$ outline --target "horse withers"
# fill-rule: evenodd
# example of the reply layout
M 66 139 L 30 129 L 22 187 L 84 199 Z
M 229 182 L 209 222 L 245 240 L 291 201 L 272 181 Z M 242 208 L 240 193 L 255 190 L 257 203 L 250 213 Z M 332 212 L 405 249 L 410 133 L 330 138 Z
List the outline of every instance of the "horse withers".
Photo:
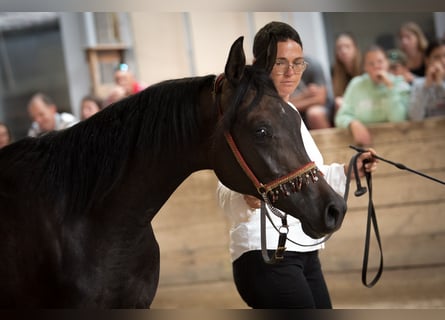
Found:
M 1 307 L 70 308 L 89 307 L 118 308 L 149 307 L 155 295 L 159 278 L 159 248 L 150 221 L 174 191 L 192 172 L 204 169 L 213 169 L 220 180 L 235 191 L 270 198 L 275 206 L 300 219 L 307 234 L 318 238 L 339 229 L 346 207 L 344 201 L 330 188 L 310 161 L 305 151 L 300 134 L 301 118 L 278 96 L 269 75 L 246 64 L 241 37 L 232 45 L 225 69 L 225 76 L 216 81 L 214 75 L 165 81 L 151 86 L 139 93 L 119 101 L 86 120 L 68 129 L 47 134 L 38 138 L 25 138 L 0 150 L 0 275 L 0 303 Z M 258 189 L 236 159 L 226 137 L 231 137 L 252 174 L 263 183 Z

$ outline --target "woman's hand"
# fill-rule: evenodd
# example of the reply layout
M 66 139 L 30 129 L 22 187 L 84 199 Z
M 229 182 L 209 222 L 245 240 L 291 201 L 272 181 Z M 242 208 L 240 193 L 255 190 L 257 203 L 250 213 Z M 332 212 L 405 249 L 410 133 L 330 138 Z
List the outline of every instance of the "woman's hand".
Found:
M 360 154 L 360 155 L 357 159 L 357 167 L 360 178 L 361 177 L 365 176 L 365 172 L 374 173 L 377 169 L 377 165 L 378 161 L 379 160 L 372 156 L 376 154 L 375 150 L 371 148 L 366 148 L 367 151 Z M 349 166 L 349 164 L 345 165 L 345 174 L 347 174 Z M 354 171 L 352 171 L 353 176 L 354 175 Z
M 445 77 L 445 74 L 444 69 L 441 63 L 439 62 L 434 62 L 436 63 L 431 63 L 428 67 L 426 71 L 426 79 L 425 84 L 428 88 L 428 86 L 436 85 L 440 85 Z
M 261 200 L 253 196 L 249 195 L 243 195 L 243 197 L 248 206 L 252 209 L 256 209 L 260 208 L 261 204 Z
M 381 70 L 376 73 L 376 82 L 379 83 L 383 84 L 387 87 L 391 89 L 393 86 L 393 84 L 389 76 L 388 72 L 384 71 L 386 70 Z

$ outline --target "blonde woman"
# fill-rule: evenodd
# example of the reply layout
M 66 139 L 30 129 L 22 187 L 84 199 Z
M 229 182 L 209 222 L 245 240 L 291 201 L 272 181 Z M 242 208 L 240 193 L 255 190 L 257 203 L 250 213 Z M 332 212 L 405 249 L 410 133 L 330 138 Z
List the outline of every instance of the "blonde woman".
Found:
M 400 49 L 404 52 L 407 58 L 407 66 L 411 72 L 415 76 L 425 76 L 425 51 L 428 45 L 428 41 L 424 33 L 419 25 L 413 22 L 407 22 L 400 27 L 398 36 L 399 44 Z

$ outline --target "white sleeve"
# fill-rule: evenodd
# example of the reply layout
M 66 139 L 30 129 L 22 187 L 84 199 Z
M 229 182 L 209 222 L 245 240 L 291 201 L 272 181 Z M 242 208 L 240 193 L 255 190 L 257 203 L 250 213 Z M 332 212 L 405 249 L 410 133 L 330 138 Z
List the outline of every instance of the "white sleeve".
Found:
M 317 166 L 322 172 L 327 183 L 338 193 L 343 196 L 345 191 L 346 181 L 346 177 L 343 164 L 333 163 L 329 165 L 324 164 L 324 160 L 322 155 L 312 136 L 302 120 L 301 125 L 301 133 L 303 140 L 305 148 L 311 160 L 314 161 Z
M 343 196 L 345 191 L 346 185 L 346 175 L 344 171 L 344 165 L 336 163 L 331 163 L 333 164 L 320 166 L 319 169 L 324 173 L 324 177 L 327 182 L 339 195 Z
M 228 188 L 219 181 L 218 182 L 216 192 L 217 200 L 219 205 L 223 210 L 224 214 L 230 219 L 233 224 L 238 224 L 241 222 L 248 221 L 250 217 L 255 211 L 249 207 L 244 199 L 243 195 Z

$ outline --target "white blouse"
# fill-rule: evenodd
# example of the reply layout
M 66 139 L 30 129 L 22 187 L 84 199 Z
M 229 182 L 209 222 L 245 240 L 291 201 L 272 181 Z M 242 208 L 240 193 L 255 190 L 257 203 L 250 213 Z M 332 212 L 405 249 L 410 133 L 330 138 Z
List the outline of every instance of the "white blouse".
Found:
M 219 204 L 231 222 L 230 237 L 230 252 L 232 261 L 236 260 L 245 252 L 253 250 L 261 250 L 260 219 L 260 209 L 251 209 L 244 200 L 243 195 L 231 190 L 219 182 L 217 188 L 217 197 Z M 321 154 L 306 126 L 302 120 L 301 125 L 301 132 L 305 148 L 310 158 L 322 172 L 327 183 L 338 193 L 343 196 L 346 184 L 346 177 L 344 171 L 344 165 L 336 163 L 329 165 L 325 165 Z M 320 243 L 323 239 L 314 239 L 305 234 L 298 219 L 288 215 L 287 219 L 289 227 L 288 238 L 304 246 L 297 245 L 288 240 L 286 243 L 286 251 L 307 252 L 324 248 L 324 243 Z M 267 249 L 274 251 L 277 247 L 279 234 L 271 224 L 270 221 L 266 220 L 266 227 Z M 281 219 L 271 213 L 270 215 L 274 223 L 277 227 L 281 226 Z M 296 110 L 297 110 L 290 102 L 289 104 Z

